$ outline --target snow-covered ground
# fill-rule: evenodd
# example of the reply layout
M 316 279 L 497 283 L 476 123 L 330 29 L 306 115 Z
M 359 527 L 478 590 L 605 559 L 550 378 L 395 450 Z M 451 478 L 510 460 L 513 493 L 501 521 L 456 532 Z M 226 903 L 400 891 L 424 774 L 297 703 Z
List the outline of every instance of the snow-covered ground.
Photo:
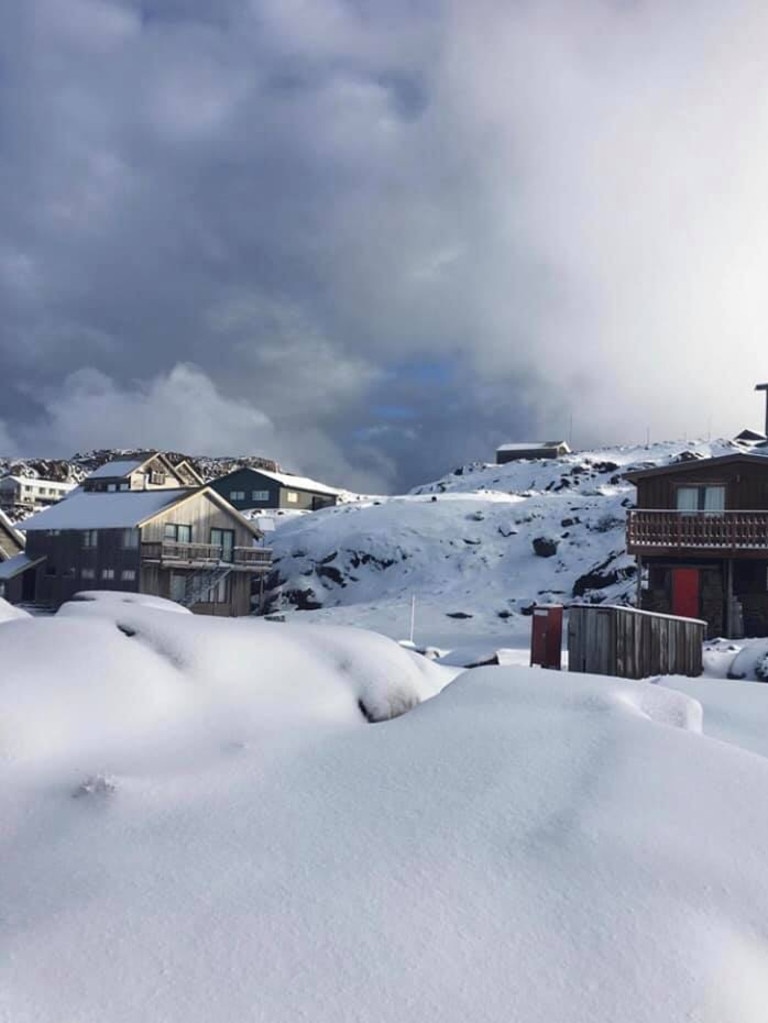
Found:
M 326 1023 L 561 1023 L 764 1023 L 768 1001 L 768 815 L 768 686 L 746 681 L 768 671 L 768 641 L 708 643 L 705 679 L 666 678 L 639 683 L 526 668 L 530 620 L 523 612 L 534 600 L 629 599 L 635 583 L 623 547 L 623 516 L 634 492 L 620 477 L 629 466 L 678 458 L 683 445 L 577 454 L 555 463 L 470 467 L 403 497 L 370 499 L 282 522 L 273 532 L 282 580 L 273 600 L 286 621 L 204 619 L 157 598 L 95 592 L 40 619 L 0 604 L 0 1020 L 18 1023 L 250 1020 Z M 415 641 L 450 651 L 439 665 L 382 636 L 408 637 L 412 595 L 416 595 Z M 500 667 L 461 669 L 499 650 Z M 556 543 L 551 557 L 534 553 L 535 539 Z M 313 611 L 290 610 L 302 602 L 322 605 Z
M 384 637 L 354 629 L 209 619 L 109 597 L 67 605 L 57 616 L 0 623 L 0 1018 L 17 1023 L 250 1020 L 326 1023 L 467 1022 L 763 1023 L 768 997 L 767 759 L 768 686 L 724 680 L 668 680 L 667 686 L 506 667 L 451 671 L 410 653 Z
M 407 495 L 346 504 L 282 523 L 269 537 L 277 561 L 269 607 L 272 612 L 289 615 L 299 607 L 301 620 L 363 625 L 398 639 L 409 638 L 412 600 L 416 602 L 414 639 L 418 645 L 442 647 L 458 644 L 482 648 L 526 645 L 530 622 L 524 613 L 535 603 L 582 601 L 634 602 L 635 562 L 625 552 L 626 509 L 634 504 L 635 488 L 622 478 L 626 470 L 688 458 L 715 456 L 739 450 L 729 441 L 612 448 L 570 454 L 558 460 L 468 465 Z

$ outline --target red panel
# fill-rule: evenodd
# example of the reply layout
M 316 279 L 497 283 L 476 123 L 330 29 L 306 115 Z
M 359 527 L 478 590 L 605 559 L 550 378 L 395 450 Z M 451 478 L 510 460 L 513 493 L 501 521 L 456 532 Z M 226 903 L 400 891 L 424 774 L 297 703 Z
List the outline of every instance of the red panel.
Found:
M 563 607 L 558 605 L 543 607 L 534 607 L 532 621 L 531 650 L 531 665 L 539 665 L 545 668 L 560 670 L 561 666 L 562 633 L 563 617 Z
M 677 616 L 693 618 L 700 618 L 700 574 L 698 569 L 688 568 L 677 568 L 672 570 L 672 613 Z

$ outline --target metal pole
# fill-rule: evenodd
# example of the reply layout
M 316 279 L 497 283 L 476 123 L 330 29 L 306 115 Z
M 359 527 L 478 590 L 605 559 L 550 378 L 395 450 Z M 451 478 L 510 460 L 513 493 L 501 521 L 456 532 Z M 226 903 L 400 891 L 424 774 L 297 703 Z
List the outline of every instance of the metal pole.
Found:
M 765 429 L 764 431 L 767 437 L 768 435 L 768 383 L 764 383 L 756 385 L 755 390 L 758 391 L 766 391 L 766 401 L 765 424 Z

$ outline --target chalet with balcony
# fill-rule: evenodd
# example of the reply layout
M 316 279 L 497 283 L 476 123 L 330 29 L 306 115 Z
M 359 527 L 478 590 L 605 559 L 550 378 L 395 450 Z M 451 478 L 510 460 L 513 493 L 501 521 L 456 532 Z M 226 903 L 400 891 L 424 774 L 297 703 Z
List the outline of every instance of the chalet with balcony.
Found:
M 626 473 L 626 478 L 637 486 L 637 506 L 627 514 L 627 550 L 638 559 L 639 604 L 643 609 L 706 620 L 708 636 L 768 636 L 768 456 L 742 453 L 706 459 L 695 459 L 666 466 Z
M 210 486 L 220 494 L 237 509 L 275 509 L 316 510 L 336 504 L 340 493 L 338 489 L 312 479 L 281 472 L 247 467 L 241 467 L 211 482 Z
M 27 602 L 55 609 L 81 591 L 104 589 L 151 594 L 172 599 L 195 612 L 216 615 L 241 615 L 250 613 L 253 584 L 269 571 L 272 552 L 259 545 L 263 534 L 210 488 L 172 488 L 149 485 L 146 490 L 78 490 L 74 495 L 25 521 L 26 551 L 18 557 L 19 571 L 7 579 L 5 597 L 14 603 Z

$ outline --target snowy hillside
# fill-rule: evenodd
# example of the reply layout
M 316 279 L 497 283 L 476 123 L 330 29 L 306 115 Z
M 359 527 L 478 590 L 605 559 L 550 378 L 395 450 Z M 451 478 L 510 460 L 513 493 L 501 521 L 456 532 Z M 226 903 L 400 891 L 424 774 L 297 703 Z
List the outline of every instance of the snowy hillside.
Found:
M 670 444 L 580 452 L 556 460 L 489 465 L 476 463 L 414 490 L 411 494 L 329 509 L 286 522 L 269 538 L 277 561 L 267 608 L 274 613 L 294 608 L 313 611 L 312 619 L 362 624 L 401 638 L 408 634 L 411 598 L 417 598 L 417 640 L 440 645 L 445 634 L 490 635 L 503 644 L 505 635 L 513 640 L 530 627 L 525 616 L 534 602 L 595 601 L 634 602 L 635 564 L 625 551 L 625 510 L 634 503 L 635 488 L 621 477 L 629 469 L 736 451 L 730 441 L 708 444 Z
M 485 668 L 456 675 L 365 631 L 205 619 L 107 597 L 66 607 L 54 617 L 0 622 L 0 947 L 0 1018 L 10 1021 L 127 1023 L 262 1020 L 272 1023 L 468 1023 L 603 1023 L 763 1023 L 768 996 L 768 907 L 766 791 L 768 687 L 736 682 L 667 681 L 693 695 L 656 685 L 516 668 Z

